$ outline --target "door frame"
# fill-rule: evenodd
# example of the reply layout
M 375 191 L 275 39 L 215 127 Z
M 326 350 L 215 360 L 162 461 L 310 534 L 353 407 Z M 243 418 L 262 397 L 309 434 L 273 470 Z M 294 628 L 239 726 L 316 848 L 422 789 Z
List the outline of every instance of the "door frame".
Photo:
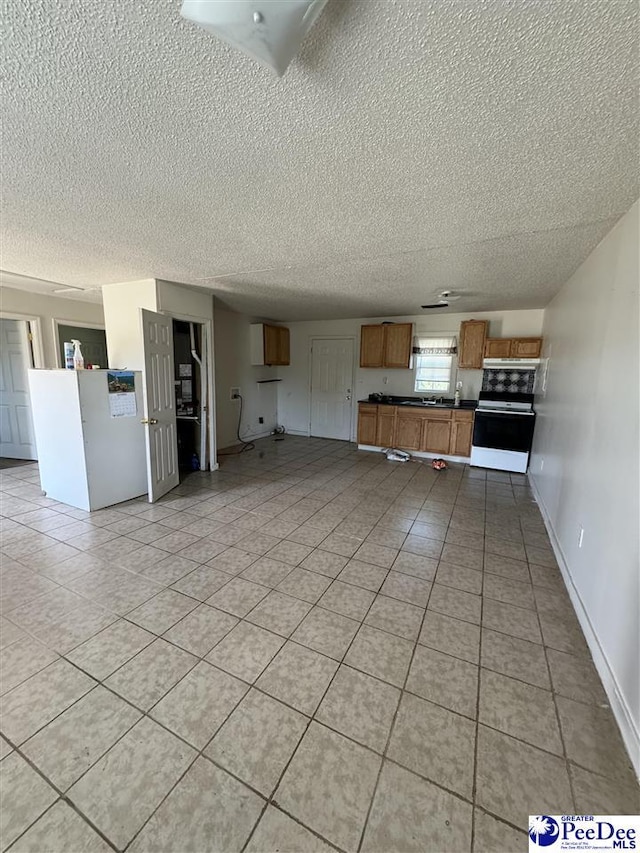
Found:
M 59 334 L 58 329 L 59 325 L 76 326 L 80 328 L 86 328 L 106 331 L 106 326 L 103 324 L 84 322 L 55 317 L 57 318 L 52 318 L 54 342 L 56 356 L 56 366 L 65 368 L 64 355 L 58 352 L 58 338 Z M 109 364 L 101 365 L 101 368 L 107 368 Z
M 199 470 L 217 470 L 219 466 L 217 459 L 216 428 L 215 379 L 213 357 L 214 334 L 213 329 L 213 323 L 211 319 L 197 316 L 166 311 L 158 311 L 160 313 L 179 321 L 197 324 L 201 327 L 201 346 L 207 358 L 202 360 L 207 366 L 208 424 L 208 466 Z
M 308 436 L 311 437 L 312 433 L 311 427 L 312 419 L 312 391 L 313 357 L 312 353 L 314 341 L 333 340 L 349 340 L 353 342 L 353 354 L 351 370 L 352 379 L 351 384 L 352 391 L 351 396 L 350 433 L 349 442 L 354 442 L 356 437 L 354 431 L 356 426 L 355 411 L 355 381 L 356 351 L 357 335 L 316 335 L 309 335 L 308 354 L 309 352 L 308 377 L 309 398 L 308 407 Z
M 33 364 L 30 366 L 37 369 L 44 369 L 46 365 L 45 362 L 42 333 L 41 318 L 36 316 L 4 311 L 0 311 L 0 319 L 8 319 L 29 322 L 29 330 L 31 334 L 31 341 L 33 357 Z

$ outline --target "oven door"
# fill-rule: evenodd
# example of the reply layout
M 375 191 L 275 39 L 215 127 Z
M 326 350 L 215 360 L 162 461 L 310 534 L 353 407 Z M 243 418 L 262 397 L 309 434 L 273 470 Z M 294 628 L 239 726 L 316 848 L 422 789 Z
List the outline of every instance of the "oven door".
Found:
M 527 453 L 531 450 L 535 421 L 535 413 L 487 412 L 476 410 L 472 446 L 477 447 Z

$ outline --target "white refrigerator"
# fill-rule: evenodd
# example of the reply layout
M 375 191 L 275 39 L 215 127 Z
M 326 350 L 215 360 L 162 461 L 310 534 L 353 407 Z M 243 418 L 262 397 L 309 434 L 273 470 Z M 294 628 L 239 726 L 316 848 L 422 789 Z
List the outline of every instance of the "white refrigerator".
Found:
M 147 471 L 145 445 L 145 430 L 140 421 L 143 416 L 142 375 L 139 371 L 79 370 L 32 370 L 28 374 L 38 462 L 42 488 L 48 497 L 83 510 L 95 510 L 147 494 Z

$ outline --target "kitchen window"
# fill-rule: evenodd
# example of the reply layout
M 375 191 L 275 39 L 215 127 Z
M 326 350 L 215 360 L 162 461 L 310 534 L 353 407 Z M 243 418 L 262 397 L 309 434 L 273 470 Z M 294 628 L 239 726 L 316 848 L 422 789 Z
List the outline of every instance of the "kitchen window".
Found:
M 442 395 L 450 393 L 453 385 L 454 361 L 457 351 L 457 339 L 453 336 L 437 337 L 417 336 L 414 340 L 413 350 L 415 367 L 415 391 L 419 393 L 426 393 Z

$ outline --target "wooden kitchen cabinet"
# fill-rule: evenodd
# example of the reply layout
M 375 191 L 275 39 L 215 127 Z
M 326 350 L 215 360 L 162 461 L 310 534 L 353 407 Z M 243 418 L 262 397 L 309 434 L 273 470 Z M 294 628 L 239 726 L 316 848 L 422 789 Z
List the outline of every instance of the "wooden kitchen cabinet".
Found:
M 515 358 L 539 358 L 542 350 L 542 338 L 518 338 L 511 340 L 511 344 L 510 357 Z
M 451 413 L 447 411 L 449 418 L 444 419 L 425 418 L 423 424 L 422 445 L 420 449 L 426 452 L 449 454 L 450 450 L 451 434 Z
M 394 442 L 396 415 L 396 409 L 392 406 L 378 406 L 376 436 L 375 445 L 382 447 L 393 447 Z
M 450 448 L 449 453 L 454 456 L 469 457 L 471 453 L 471 449 L 474 420 L 474 413 L 471 411 L 454 411 L 452 422 Z
M 377 445 L 377 437 L 378 405 L 359 404 L 358 413 L 358 423 L 357 436 L 358 444 L 361 444 L 373 446 Z
M 380 447 L 393 447 L 412 452 L 416 451 L 463 457 L 470 457 L 474 418 L 474 412 L 470 410 L 411 407 L 359 403 L 358 444 Z
M 470 320 L 461 322 L 458 345 L 458 368 L 463 369 L 481 369 L 484 356 L 486 335 L 488 325 L 487 321 L 482 321 Z
M 286 366 L 290 364 L 290 344 L 288 327 L 265 324 L 252 324 L 250 328 L 251 356 L 252 365 Z
M 406 409 L 397 410 L 395 422 L 395 430 L 393 446 L 401 449 L 417 451 L 422 449 L 423 412 L 419 409 L 406 408 Z
M 365 325 L 361 327 L 360 360 L 360 367 L 371 368 L 408 369 L 411 365 L 413 330 L 413 325 L 409 323 Z
M 484 358 L 510 358 L 512 339 L 495 339 L 486 339 L 485 343 L 484 354 Z
M 384 327 L 381 325 L 362 325 L 361 330 L 360 353 L 360 367 L 371 368 L 379 368 L 383 367 L 384 357 Z
M 542 345 L 542 338 L 537 337 L 535 338 L 516 338 L 488 339 L 485 341 L 484 358 L 539 358 L 541 353 Z

